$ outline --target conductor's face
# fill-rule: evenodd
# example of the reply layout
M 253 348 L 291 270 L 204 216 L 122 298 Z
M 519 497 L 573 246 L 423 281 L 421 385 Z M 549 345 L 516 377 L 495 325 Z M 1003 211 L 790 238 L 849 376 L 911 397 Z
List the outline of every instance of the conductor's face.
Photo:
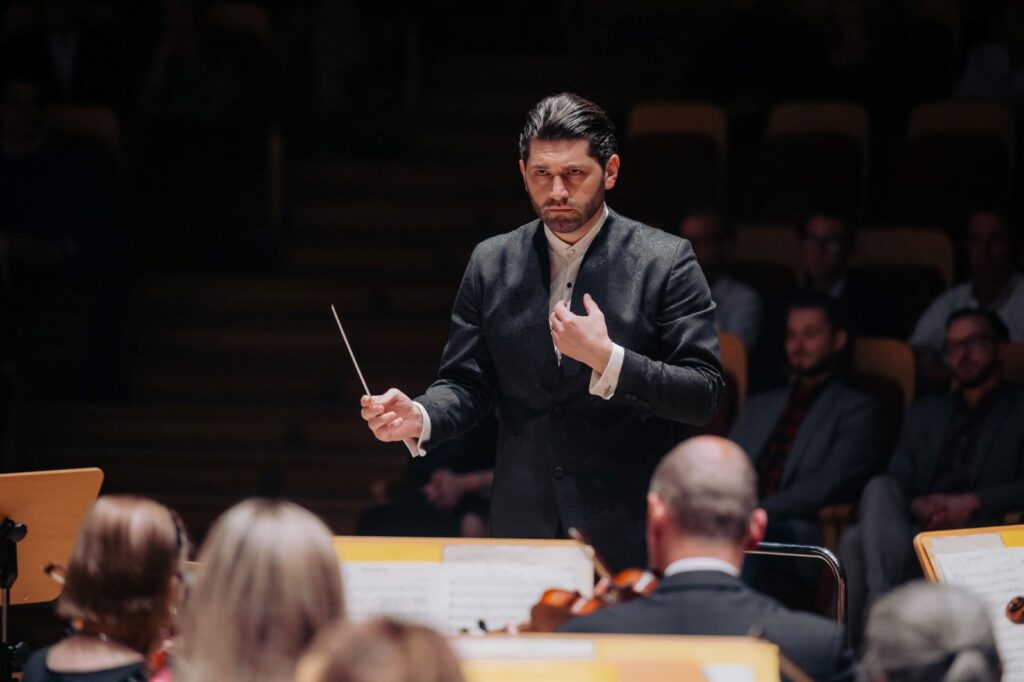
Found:
M 529 158 L 520 161 L 520 167 L 531 202 L 538 216 L 553 232 L 566 235 L 579 232 L 580 237 L 597 221 L 606 191 L 614 186 L 619 168 L 619 156 L 613 155 L 603 167 L 589 152 L 589 142 L 581 140 L 531 140 Z

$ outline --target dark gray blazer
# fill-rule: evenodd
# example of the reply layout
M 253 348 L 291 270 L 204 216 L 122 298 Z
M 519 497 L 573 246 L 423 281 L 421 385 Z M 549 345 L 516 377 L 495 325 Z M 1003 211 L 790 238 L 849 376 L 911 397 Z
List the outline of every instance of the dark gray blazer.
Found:
M 874 400 L 839 379 L 833 379 L 827 384 L 810 408 L 796 435 L 785 463 L 779 493 L 759 502 L 772 518 L 799 518 L 815 520 L 819 509 L 829 504 L 848 499 L 853 502 L 865 481 L 881 467 L 882 419 Z M 761 456 L 784 409 L 789 393 L 788 387 L 757 395 L 745 403 L 730 432 L 730 437 L 744 449 L 755 463 Z
M 548 324 L 550 269 L 547 241 L 540 220 L 484 241 L 474 250 L 454 304 L 451 329 L 436 382 L 418 400 L 429 414 L 432 430 L 427 449 L 466 431 L 496 405 L 499 427 L 491 517 L 491 533 L 498 537 L 553 538 L 572 526 L 588 531 L 595 545 L 613 566 L 644 565 L 645 494 L 654 465 L 674 444 L 672 421 L 703 424 L 716 413 L 723 382 L 709 289 L 687 241 L 610 212 L 607 221 L 587 251 L 573 289 L 572 312 L 583 315 L 582 295 L 589 292 L 605 315 L 610 338 L 626 350 L 615 394 L 609 401 L 590 394 L 591 368 L 565 356 L 558 365 Z
M 974 522 L 988 521 L 999 522 L 1005 513 L 1024 509 L 1024 471 L 1021 464 L 1024 459 L 1024 388 L 1004 386 L 996 393 L 977 444 L 977 454 L 971 474 L 970 487 L 980 499 L 982 506 L 974 515 Z M 935 475 L 941 446 L 957 397 L 951 394 L 926 396 L 912 405 L 905 419 L 900 441 L 890 463 L 889 473 L 897 482 L 909 500 L 917 496 L 928 494 Z
M 664 578 L 652 596 L 601 609 L 592 614 L 568 621 L 557 631 L 575 633 L 662 634 L 725 636 L 746 636 L 755 625 L 761 628 L 765 637 L 777 645 L 782 653 L 816 681 L 852 679 L 852 661 L 843 627 L 818 615 L 788 610 L 774 599 L 753 590 L 737 578 L 717 571 L 693 571 Z

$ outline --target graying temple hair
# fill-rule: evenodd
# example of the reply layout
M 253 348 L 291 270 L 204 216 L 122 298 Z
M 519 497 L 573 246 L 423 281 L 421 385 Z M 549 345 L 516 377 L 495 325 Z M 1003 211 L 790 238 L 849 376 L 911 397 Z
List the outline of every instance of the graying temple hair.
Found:
M 709 457 L 707 449 L 723 447 L 704 439 L 691 439 L 680 444 L 661 460 L 653 475 L 650 490 L 663 500 L 672 514 L 677 527 L 686 533 L 712 540 L 741 541 L 747 533 L 751 516 L 756 507 L 756 475 L 748 459 L 736 445 L 738 456 L 724 463 L 720 457 Z
M 995 682 L 1001 679 L 1002 667 L 989 617 L 982 602 L 969 593 L 953 587 L 920 581 L 916 581 L 895 590 L 877 602 L 871 610 L 866 630 L 865 649 L 860 676 L 861 681 L 886 679 L 892 682 Z

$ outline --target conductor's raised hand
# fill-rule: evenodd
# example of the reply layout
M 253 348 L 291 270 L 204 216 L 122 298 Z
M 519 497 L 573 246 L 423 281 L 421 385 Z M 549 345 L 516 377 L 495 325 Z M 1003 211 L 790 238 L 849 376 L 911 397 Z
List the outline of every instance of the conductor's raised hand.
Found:
M 361 415 L 377 439 L 386 442 L 401 441 L 411 438 L 420 438 L 423 426 L 421 414 L 407 395 L 395 388 L 391 388 L 382 395 L 371 396 L 365 395 L 361 398 Z
M 598 373 L 604 372 L 612 355 L 613 344 L 608 335 L 605 318 L 601 310 L 588 293 L 583 295 L 583 303 L 587 315 L 576 315 L 570 311 L 565 301 L 559 301 L 555 306 L 550 317 L 552 337 L 556 347 L 562 354 L 586 364 Z

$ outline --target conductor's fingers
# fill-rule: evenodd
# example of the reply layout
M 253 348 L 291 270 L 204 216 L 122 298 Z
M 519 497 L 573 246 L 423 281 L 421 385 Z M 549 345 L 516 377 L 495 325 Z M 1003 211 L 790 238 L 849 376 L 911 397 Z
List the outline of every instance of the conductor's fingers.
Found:
M 564 301 L 559 301 L 553 309 L 552 314 L 555 320 L 556 319 L 564 321 L 570 319 L 573 315 Z

